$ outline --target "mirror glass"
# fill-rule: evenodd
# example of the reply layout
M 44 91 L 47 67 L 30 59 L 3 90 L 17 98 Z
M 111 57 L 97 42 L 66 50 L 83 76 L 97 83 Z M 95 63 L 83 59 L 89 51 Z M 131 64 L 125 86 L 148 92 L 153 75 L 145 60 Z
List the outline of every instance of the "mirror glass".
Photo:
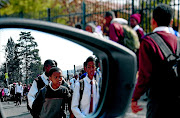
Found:
M 97 58 L 93 53 L 93 52 L 82 46 L 67 40 L 65 38 L 46 33 L 29 29 L 5 28 L 0 30 L 0 86 L 1 90 L 9 84 L 10 94 L 6 99 L 1 96 L 3 111 L 6 117 L 11 117 L 15 116 L 20 117 L 26 117 L 31 116 L 27 109 L 25 93 L 22 98 L 22 105 L 19 107 L 15 106 L 14 97 L 11 93 L 11 88 L 13 84 L 20 80 L 23 85 L 29 86 L 37 76 L 43 73 L 43 65 L 46 59 L 51 59 L 57 61 L 57 65 L 63 72 L 63 76 L 70 86 L 70 79 L 74 77 L 77 73 L 79 79 L 82 74 L 84 68 L 83 65 L 86 60 L 89 56 L 93 56 L 96 60 Z M 66 113 L 67 117 L 68 117 L 69 113 Z M 5 73 L 9 73 L 6 76 Z

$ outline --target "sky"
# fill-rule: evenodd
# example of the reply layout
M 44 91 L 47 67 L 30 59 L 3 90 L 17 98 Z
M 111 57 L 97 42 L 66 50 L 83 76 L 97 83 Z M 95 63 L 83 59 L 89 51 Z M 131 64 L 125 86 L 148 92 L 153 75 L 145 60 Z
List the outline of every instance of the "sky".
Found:
M 0 64 L 1 66 L 3 62 L 5 62 L 4 46 L 7 44 L 8 38 L 12 37 L 12 38 L 17 44 L 17 39 L 21 38 L 20 37 L 19 35 L 21 31 L 26 31 L 26 32 L 30 31 L 32 36 L 34 37 L 36 42 L 37 42 L 39 51 L 39 54 L 41 58 L 41 63 L 43 64 L 46 59 L 52 59 L 57 61 L 58 65 L 58 67 L 62 69 L 63 71 L 72 70 L 74 69 L 74 65 L 78 66 L 82 66 L 84 61 L 85 61 L 88 56 L 92 56 L 93 54 L 92 52 L 85 48 L 81 46 L 66 40 L 60 37 L 59 37 L 45 33 L 44 33 L 37 31 L 30 30 L 24 29 L 13 29 L 9 30 L 5 29 L 0 29 Z

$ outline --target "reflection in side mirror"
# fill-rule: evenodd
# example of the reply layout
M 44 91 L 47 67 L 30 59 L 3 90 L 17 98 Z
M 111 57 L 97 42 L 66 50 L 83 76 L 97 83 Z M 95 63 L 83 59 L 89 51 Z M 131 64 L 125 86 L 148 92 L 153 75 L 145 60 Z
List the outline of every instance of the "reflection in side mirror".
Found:
M 41 31 L 46 32 L 46 34 L 39 32 L 40 36 L 38 35 L 44 43 L 40 43 L 46 46 L 44 50 L 45 55 L 49 57 L 51 55 L 50 59 L 58 61 L 54 58 L 59 57 L 57 66 L 64 70 L 63 65 L 70 64 L 71 69 L 74 70 L 74 68 L 71 66 L 74 65 L 77 70 L 77 63 L 71 65 L 71 61 L 77 59 L 82 61 L 81 66 L 83 63 L 87 58 L 87 57 L 92 56 L 100 60 L 100 64 L 102 76 L 102 84 L 101 86 L 99 102 L 97 107 L 95 112 L 92 114 L 88 115 L 88 117 L 121 117 L 124 115 L 132 94 L 135 79 L 136 75 L 137 64 L 136 55 L 130 50 L 125 47 L 114 42 L 109 40 L 102 39 L 94 35 L 81 30 L 76 29 L 72 27 L 54 23 L 41 21 L 37 20 L 24 19 L 12 18 L 0 18 L 0 32 L 4 32 L 0 36 L 1 41 L 5 41 L 5 35 L 9 37 L 10 32 L 6 33 L 4 28 L 19 28 L 32 29 L 36 30 L 35 32 Z M 14 73 L 22 76 L 18 77 L 14 75 L 12 79 L 16 80 L 16 78 L 24 78 L 28 81 L 34 74 L 37 78 L 36 72 L 42 72 L 43 64 L 39 63 L 38 58 L 32 58 L 38 61 L 22 61 L 26 56 L 22 56 L 27 55 L 28 59 L 34 57 L 38 54 L 36 48 L 31 48 L 26 45 L 23 51 L 23 46 L 27 43 L 27 40 L 11 47 L 17 48 L 15 47 L 20 47 L 20 50 L 14 50 L 18 56 L 10 55 L 4 60 L 0 60 L 4 67 L 7 65 L 8 72 L 6 78 L 10 78 L 11 73 L 9 72 L 13 70 L 21 73 Z M 23 115 L 31 116 L 29 112 L 23 107 L 18 107 L 19 114 L 10 114 L 18 108 L 14 106 L 15 103 L 10 104 L 10 106 L 2 101 L 4 113 L 9 115 L 10 117 L 16 115 L 18 118 Z M 63 44 L 62 46 L 69 47 L 62 50 L 59 43 L 54 43 L 54 36 L 61 40 L 65 39 L 65 40 L 76 43 L 73 45 L 69 45 Z M 76 51 L 72 53 L 76 48 L 75 46 L 77 44 L 84 48 L 90 50 L 90 54 L 85 53 L 81 52 L 79 53 Z M 29 33 L 22 34 L 22 35 L 27 34 L 27 37 L 33 36 L 36 41 L 37 37 L 33 33 L 30 36 Z M 27 70 L 27 71 L 20 71 L 16 68 L 19 64 L 28 66 L 20 66 L 20 69 Z M 64 63 L 63 59 L 65 56 L 70 55 L 72 57 L 66 58 L 68 63 Z M 2 58 L 4 58 L 3 52 L 4 52 L 3 48 L 0 49 Z M 25 53 L 26 49 L 30 49 L 35 51 Z M 2 75 L 7 72 L 5 68 L 0 73 Z M 10 57 L 15 57 L 13 61 L 9 61 Z M 48 44 L 45 43 L 45 38 L 48 38 Z M 66 53 L 68 49 L 72 49 L 70 53 Z M 82 58 L 84 54 L 87 54 L 86 58 Z M 13 42 L 9 44 L 12 45 L 18 42 Z M 32 62 L 29 66 L 26 62 Z M 29 72 L 30 68 L 36 71 L 31 71 Z M 19 54 L 18 51 L 22 51 L 24 52 Z M 39 51 L 39 56 L 43 55 Z M 18 60 L 18 59 L 19 56 L 23 57 Z M 30 30 L 25 30 L 28 32 L 31 32 Z M 50 49 L 55 49 L 52 51 L 48 50 Z M 0 79 L 4 81 L 4 77 Z M 49 37 L 49 34 L 54 35 Z M 54 51 L 56 54 L 52 55 Z M 14 66 L 9 67 L 10 64 Z M 59 76 L 62 78 L 61 73 Z M 19 36 L 15 39 L 19 39 Z M 29 53 L 34 55 L 28 55 Z M 30 74 L 32 76 L 26 76 Z M 26 67 L 31 67 L 29 68 L 26 69 Z M 70 74 L 69 70 L 67 73 Z M 6 41 L 3 45 L 7 43 Z M 41 60 L 42 62 L 46 60 Z M 47 65 L 46 69 L 49 67 Z M 69 115 L 66 111 L 65 113 Z M 32 44 L 36 45 L 36 43 Z M 25 107 L 27 106 L 25 103 Z M 40 46 L 38 42 L 37 43 Z M 10 51 L 13 52 L 13 50 Z M 90 91 L 90 85 L 89 88 Z
M 1 75 L 8 73 L 8 78 L 6 82 L 2 81 L 0 82 L 1 88 L 9 88 L 11 95 L 7 97 L 10 100 L 15 100 L 13 91 L 13 85 L 15 82 L 18 87 L 17 81 L 21 81 L 23 87 L 27 88 L 26 92 L 24 88 L 23 100 L 27 99 L 26 95 L 28 95 L 31 99 L 33 95 L 28 94 L 29 89 L 31 93 L 34 89 L 30 89 L 31 85 L 34 87 L 34 83 L 33 80 L 46 71 L 45 66 L 43 65 L 46 60 L 49 59 L 53 60 L 57 62 L 57 66 L 63 71 L 63 77 L 65 81 L 67 87 L 70 92 L 72 99 L 72 104 L 75 105 L 71 107 L 75 109 L 74 111 L 73 109 L 73 114 L 79 116 L 83 114 L 78 114 L 79 111 L 76 109 L 80 108 L 84 111 L 84 115 L 89 115 L 89 107 L 91 107 L 90 99 L 94 97 L 94 105 L 91 112 L 96 110 L 100 97 L 99 93 L 101 89 L 102 82 L 102 78 L 101 61 L 92 51 L 82 46 L 71 41 L 67 40 L 63 37 L 59 37 L 54 35 L 45 33 L 38 31 L 27 29 L 4 28 L 6 29 L 0 29 L 0 38 L 1 44 L 0 51 L 1 49 L 0 56 L 0 62 L 2 66 L 0 68 L 2 71 Z M 81 84 L 82 80 L 86 80 L 83 82 L 84 90 L 83 95 L 80 95 Z M 85 63 L 86 59 L 91 56 L 95 59 L 93 63 L 91 63 L 92 61 Z M 90 87 L 90 80 L 93 80 L 94 83 L 92 89 L 92 94 Z M 5 110 L 6 115 L 12 116 L 11 112 L 7 113 Z M 31 100 L 30 108 L 33 108 L 33 103 Z M 66 112 L 65 111 L 65 115 L 71 115 Z M 61 108 L 65 108 L 68 111 L 69 107 L 68 109 L 64 106 Z M 27 109 L 23 109 L 24 112 L 27 112 Z M 41 115 L 46 112 L 41 111 Z M 10 104 L 15 105 L 12 101 Z M 71 104 L 71 101 L 66 102 Z M 78 107 L 77 104 L 81 104 Z M 17 106 L 16 109 L 20 109 Z M 92 72 L 92 67 L 94 69 Z M 79 84 L 76 83 L 79 81 Z M 78 101 L 81 99 L 81 102 Z

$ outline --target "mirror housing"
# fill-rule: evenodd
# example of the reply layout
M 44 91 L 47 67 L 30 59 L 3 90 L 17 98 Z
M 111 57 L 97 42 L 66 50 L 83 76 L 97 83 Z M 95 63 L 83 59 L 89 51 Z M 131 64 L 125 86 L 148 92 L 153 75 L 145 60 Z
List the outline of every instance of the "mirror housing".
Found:
M 31 29 L 40 31 L 63 37 L 71 41 L 81 45 L 89 49 L 101 60 L 102 64 L 102 69 L 103 73 L 102 78 L 103 78 L 102 85 L 98 107 L 96 111 L 93 115 L 92 117 L 119 117 L 124 115 L 130 101 L 135 83 L 136 74 L 137 70 L 137 62 L 135 53 L 125 47 L 114 42 L 106 39 L 103 39 L 88 32 L 77 29 L 72 27 L 50 22 L 35 20 L 24 19 L 14 18 L 1 18 L 0 21 L 0 29 L 3 28 L 20 28 Z

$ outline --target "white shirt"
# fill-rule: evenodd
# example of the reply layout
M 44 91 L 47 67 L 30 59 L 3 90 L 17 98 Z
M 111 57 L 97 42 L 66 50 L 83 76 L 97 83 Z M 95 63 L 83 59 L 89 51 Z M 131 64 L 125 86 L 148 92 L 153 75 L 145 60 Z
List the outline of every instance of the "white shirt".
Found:
M 32 105 L 35 99 L 35 96 L 38 91 L 37 84 L 38 83 L 34 80 L 32 85 L 29 91 L 27 96 L 28 98 L 28 103 L 30 107 L 31 109 L 32 107 Z M 42 79 L 45 84 L 48 85 L 49 81 L 48 82 L 48 78 L 45 74 L 44 72 L 41 76 Z
M 138 29 L 142 31 L 144 30 L 138 25 L 137 25 L 132 29 L 135 31 L 139 30 Z
M 72 99 L 71 109 L 73 113 L 76 118 L 81 118 L 86 117 L 89 113 L 90 104 L 91 96 L 91 83 L 90 85 L 91 80 L 90 80 L 87 75 L 84 79 L 83 77 L 84 81 L 84 89 L 82 97 L 80 104 L 80 109 L 78 108 L 79 104 L 80 94 L 80 83 L 78 82 L 76 82 L 74 91 Z M 99 98 L 99 89 L 98 84 L 94 83 L 96 82 L 94 78 L 93 79 L 93 106 L 93 112 L 95 111 L 98 104 Z M 96 89 L 97 87 L 97 91 Z
M 4 91 L 7 97 L 8 96 L 10 95 L 10 92 L 8 88 L 4 88 Z
M 102 74 L 100 70 L 101 69 L 97 69 L 96 74 L 96 80 L 99 86 L 99 89 L 101 89 L 102 83 Z
M 15 88 L 15 94 L 20 93 L 21 93 L 22 97 L 23 95 L 23 89 L 22 85 L 17 84 Z
M 73 78 L 71 79 L 70 80 L 70 88 L 74 91 L 76 81 L 78 81 L 74 78 Z

